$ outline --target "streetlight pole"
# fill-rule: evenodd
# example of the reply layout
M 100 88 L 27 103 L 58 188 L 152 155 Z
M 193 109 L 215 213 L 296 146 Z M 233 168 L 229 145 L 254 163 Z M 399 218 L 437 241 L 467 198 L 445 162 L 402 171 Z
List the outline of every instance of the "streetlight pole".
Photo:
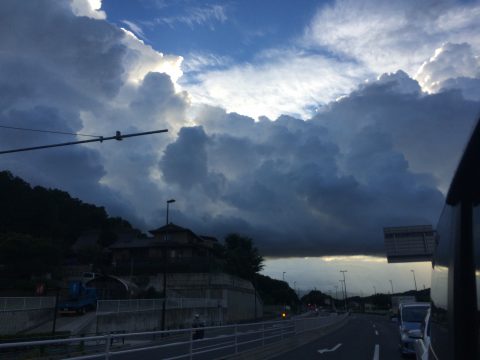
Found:
M 286 272 L 284 270 L 282 273 L 282 281 L 285 282 L 285 276 Z M 286 302 L 284 302 L 284 308 L 283 312 L 285 315 L 286 311 Z
M 409 270 L 412 272 L 414 281 L 415 289 L 417 291 L 418 291 L 417 286 L 415 275 L 415 271 L 413 269 Z
M 347 290 L 346 286 L 345 273 L 349 271 L 345 270 L 340 270 L 340 271 L 343 275 L 343 280 L 345 288 L 345 309 L 347 312 Z
M 392 296 L 394 293 L 393 284 L 392 280 L 389 280 L 389 281 L 391 285 Z
M 342 290 L 343 296 L 345 307 L 346 310 L 346 297 L 344 287 L 344 280 L 339 280 L 340 283 L 342 283 Z
M 167 249 L 168 244 L 165 244 L 163 254 L 163 291 L 162 317 L 161 328 L 162 331 L 165 330 L 166 314 L 167 291 L 167 264 L 168 258 L 167 253 Z M 169 204 L 174 203 L 176 199 L 167 200 L 166 223 L 167 227 L 169 223 Z M 165 241 L 168 241 L 168 229 L 166 226 L 166 232 Z
M 377 294 L 376 289 L 376 288 L 377 287 L 373 286 L 374 291 L 374 295 L 376 295 Z

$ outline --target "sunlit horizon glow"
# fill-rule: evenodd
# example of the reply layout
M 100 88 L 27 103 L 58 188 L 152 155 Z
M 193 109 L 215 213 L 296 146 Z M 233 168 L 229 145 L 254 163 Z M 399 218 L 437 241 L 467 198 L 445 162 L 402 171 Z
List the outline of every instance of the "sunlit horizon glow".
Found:
M 347 270 L 346 279 L 349 296 L 363 296 L 372 295 L 374 285 L 378 293 L 391 293 L 391 287 L 390 280 L 392 280 L 395 294 L 414 289 L 414 284 L 411 269 L 415 270 L 415 273 L 418 289 L 429 288 L 431 283 L 431 262 L 388 263 L 386 258 L 361 255 L 351 256 L 332 256 L 300 258 L 279 258 L 275 259 L 265 258 L 265 267 L 261 273 L 278 280 L 282 280 L 282 275 L 285 270 L 285 279 L 292 288 L 294 280 L 296 283 L 296 287 L 304 292 L 316 289 L 326 293 L 334 294 L 336 285 L 340 291 L 339 280 L 343 279 L 340 270 Z

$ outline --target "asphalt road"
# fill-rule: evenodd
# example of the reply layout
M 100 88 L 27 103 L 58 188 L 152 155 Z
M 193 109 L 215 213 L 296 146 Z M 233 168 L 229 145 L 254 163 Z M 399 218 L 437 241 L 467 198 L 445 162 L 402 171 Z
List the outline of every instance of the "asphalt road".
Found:
M 342 360 L 349 360 L 353 359 L 358 360 L 391 360 L 402 359 L 398 346 L 398 330 L 397 325 L 384 316 L 374 315 L 352 314 L 350 319 L 346 325 L 336 331 L 321 338 L 274 358 L 276 360 L 307 359 Z

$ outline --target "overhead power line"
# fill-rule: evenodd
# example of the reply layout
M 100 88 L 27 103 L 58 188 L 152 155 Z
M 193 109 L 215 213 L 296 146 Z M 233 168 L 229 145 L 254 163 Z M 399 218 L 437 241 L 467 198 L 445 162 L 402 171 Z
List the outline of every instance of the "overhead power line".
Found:
M 106 137 L 101 136 L 95 139 L 86 140 L 69 142 L 39 146 L 1 151 L 0 150 L 0 155 L 3 154 L 28 151 L 65 146 L 79 144 L 95 142 L 101 142 L 109 140 L 115 140 L 120 141 L 126 138 L 134 137 L 153 134 L 168 132 L 168 129 L 163 130 L 158 130 L 145 132 L 128 134 L 122 135 L 120 131 L 116 131 L 116 136 Z
M 102 136 L 93 135 L 78 133 L 74 133 L 58 131 L 48 130 L 37 129 L 27 128 L 16 127 L 3 125 L 0 125 L 0 128 L 12 129 L 16 130 L 27 131 L 35 132 L 50 133 L 66 135 L 71 135 L 88 137 L 99 138 Z

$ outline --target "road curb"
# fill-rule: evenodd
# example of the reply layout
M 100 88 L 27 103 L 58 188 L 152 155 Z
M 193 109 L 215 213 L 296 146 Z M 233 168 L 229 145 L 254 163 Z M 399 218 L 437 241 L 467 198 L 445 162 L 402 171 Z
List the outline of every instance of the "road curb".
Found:
M 349 317 L 348 315 L 336 323 L 327 325 L 321 328 L 303 333 L 284 340 L 249 350 L 233 355 L 220 357 L 218 360 L 222 359 L 235 360 L 268 360 L 306 344 L 341 328 L 348 322 Z

